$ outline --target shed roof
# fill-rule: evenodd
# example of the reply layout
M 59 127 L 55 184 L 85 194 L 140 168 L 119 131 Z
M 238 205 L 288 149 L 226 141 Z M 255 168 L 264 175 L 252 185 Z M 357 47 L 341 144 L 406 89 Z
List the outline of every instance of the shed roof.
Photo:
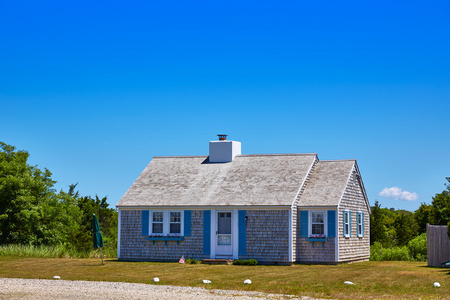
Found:
M 357 160 L 337 160 L 335 161 L 319 161 L 316 165 L 302 194 L 299 201 L 298 206 L 304 206 L 308 207 L 317 206 L 336 206 L 338 205 L 346 187 L 348 179 Z
M 207 156 L 154 157 L 117 204 L 118 207 L 189 206 L 290 206 L 297 195 L 306 177 L 317 158 L 317 154 L 276 154 L 272 155 L 239 155 L 230 163 L 209 163 Z

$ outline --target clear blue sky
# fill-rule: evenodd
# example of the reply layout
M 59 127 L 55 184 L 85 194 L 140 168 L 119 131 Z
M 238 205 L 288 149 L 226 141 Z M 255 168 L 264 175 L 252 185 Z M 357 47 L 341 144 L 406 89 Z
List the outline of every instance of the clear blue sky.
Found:
M 413 210 L 444 189 L 445 177 L 450 175 L 450 2 L 446 0 L 409 1 L 112 1 L 5 1 L 0 1 L 0 140 L 30 152 L 30 163 L 51 170 L 58 190 L 78 181 L 80 194 L 106 196 L 113 207 L 153 157 L 161 155 L 208 155 L 208 141 L 215 140 L 218 133 L 227 133 L 232 140 L 242 141 L 242 154 L 316 152 L 321 160 L 357 158 L 371 204 L 378 199 L 382 206 Z

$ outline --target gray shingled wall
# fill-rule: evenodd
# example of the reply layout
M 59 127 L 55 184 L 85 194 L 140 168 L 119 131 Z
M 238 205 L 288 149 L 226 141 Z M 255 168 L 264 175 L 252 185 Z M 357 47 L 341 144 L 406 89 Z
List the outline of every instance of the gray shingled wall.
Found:
M 339 248 L 339 262 L 367 260 L 370 258 L 370 216 L 361 187 L 356 176 L 358 174 L 354 168 L 338 209 L 338 218 L 339 224 L 338 228 Z M 343 210 L 351 210 L 351 237 L 343 237 Z M 357 237 L 357 211 L 361 211 L 364 212 L 364 237 Z
M 248 220 L 246 226 L 246 256 L 239 256 L 239 259 L 255 259 L 261 263 L 289 263 L 289 210 L 247 210 Z
M 179 242 L 167 242 L 167 246 L 164 241 L 156 241 L 154 245 L 152 241 L 146 240 L 146 236 L 141 235 L 142 210 L 121 210 L 121 259 L 129 259 L 147 261 L 178 261 L 183 254 L 185 258 L 189 258 L 202 259 L 210 257 L 203 255 L 203 211 L 195 210 L 191 210 L 191 236 L 184 237 L 184 240 Z
M 297 235 L 296 262 L 303 263 L 305 262 L 310 263 L 335 263 L 335 238 L 328 237 L 327 242 L 313 242 L 309 242 L 306 237 L 300 237 L 300 233 L 301 215 L 298 211 L 297 218 L 297 222 L 298 226 L 297 231 Z

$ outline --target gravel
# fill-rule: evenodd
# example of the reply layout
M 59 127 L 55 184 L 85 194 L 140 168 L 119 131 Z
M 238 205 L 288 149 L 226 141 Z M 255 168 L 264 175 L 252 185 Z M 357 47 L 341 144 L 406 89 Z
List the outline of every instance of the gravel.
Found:
M 259 299 L 263 298 L 268 299 L 314 299 L 307 297 L 298 297 L 287 295 L 268 294 L 257 292 L 236 291 L 232 290 L 211 290 L 195 287 L 184 287 L 146 284 L 115 282 L 87 281 L 71 281 L 56 279 L 52 280 L 32 279 L 0 278 L 0 299 L 104 299 L 244 299 Z

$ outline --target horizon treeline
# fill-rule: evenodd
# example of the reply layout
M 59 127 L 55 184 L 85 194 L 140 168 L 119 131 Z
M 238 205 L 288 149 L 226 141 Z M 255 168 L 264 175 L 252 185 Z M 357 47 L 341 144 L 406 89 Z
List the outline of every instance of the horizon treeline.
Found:
M 42 170 L 36 166 L 29 165 L 27 161 L 29 156 L 28 151 L 18 150 L 13 146 L 0 142 L 0 245 L 9 244 L 63 246 L 81 252 L 90 252 L 93 248 L 92 221 L 93 214 L 97 215 L 104 239 L 105 247 L 117 248 L 117 234 L 118 214 L 116 210 L 108 207 L 107 197 L 99 198 L 96 194 L 94 198 L 90 196 L 81 196 L 76 189 L 77 183 L 70 185 L 67 191 L 56 191 L 54 187 L 56 182 L 51 178 L 52 174 L 46 167 Z
M 393 208 L 382 208 L 379 202 L 375 200 L 375 205 L 371 207 L 370 240 L 370 244 L 373 245 L 377 242 L 381 243 L 383 247 L 387 248 L 397 246 L 405 246 L 410 241 L 416 237 L 426 232 L 426 224 L 435 225 L 445 225 L 450 227 L 450 177 L 445 178 L 449 182 L 445 184 L 446 189 L 440 193 L 436 194 L 432 199 L 431 204 L 421 203 L 420 207 L 413 212 L 405 210 L 396 210 Z

